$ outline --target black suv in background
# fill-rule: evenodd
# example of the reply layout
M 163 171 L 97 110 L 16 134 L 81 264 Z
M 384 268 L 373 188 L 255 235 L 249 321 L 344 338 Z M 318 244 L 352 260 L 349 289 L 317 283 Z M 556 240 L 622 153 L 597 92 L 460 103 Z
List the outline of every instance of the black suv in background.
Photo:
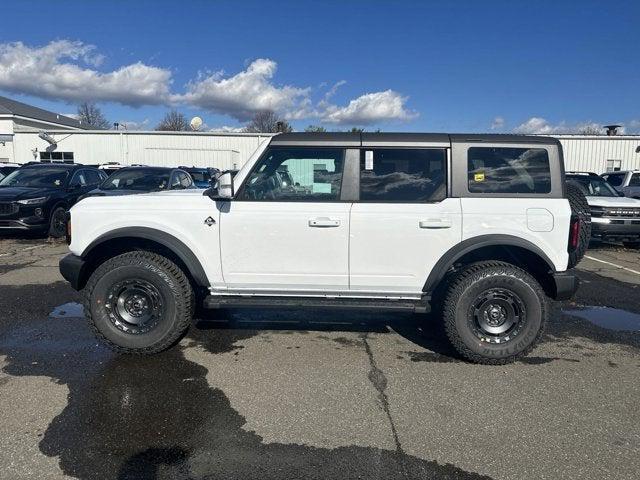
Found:
M 66 232 L 66 212 L 83 195 L 97 186 L 106 178 L 106 174 L 96 168 L 75 164 L 27 164 L 12 172 L 0 181 L 0 231 L 13 230 L 46 233 L 53 237 L 63 237 Z
M 172 190 L 188 189 L 195 188 L 192 177 L 188 173 L 181 169 L 162 167 L 152 167 L 142 166 L 140 167 L 124 167 L 109 176 L 99 187 L 92 190 L 83 197 L 96 196 L 103 196 L 126 195 Z

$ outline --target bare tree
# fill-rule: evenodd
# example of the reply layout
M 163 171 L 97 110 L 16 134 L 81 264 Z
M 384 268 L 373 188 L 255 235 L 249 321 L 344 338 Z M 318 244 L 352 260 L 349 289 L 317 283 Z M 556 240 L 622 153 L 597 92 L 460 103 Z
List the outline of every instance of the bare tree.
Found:
M 246 127 L 246 132 L 265 133 L 290 132 L 294 130 L 287 121 L 277 116 L 273 111 L 265 110 L 256 113 L 253 118 Z
M 105 117 L 98 106 L 94 103 L 90 102 L 84 102 L 78 106 L 77 111 L 78 119 L 82 125 L 97 129 L 109 129 L 111 125 L 109 121 Z
M 313 125 L 308 125 L 310 126 L 306 127 L 304 131 L 307 132 L 311 132 L 318 133 L 325 132 L 327 131 L 325 127 Z
M 164 117 L 156 127 L 155 130 L 160 131 L 185 131 L 189 130 L 189 124 L 185 116 L 181 113 L 176 110 L 170 110 Z

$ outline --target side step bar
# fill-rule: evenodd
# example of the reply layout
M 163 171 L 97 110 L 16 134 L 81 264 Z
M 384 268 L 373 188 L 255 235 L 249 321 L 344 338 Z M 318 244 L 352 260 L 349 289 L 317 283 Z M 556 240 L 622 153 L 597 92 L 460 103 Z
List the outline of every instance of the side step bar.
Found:
M 353 309 L 397 311 L 420 313 L 427 313 L 431 310 L 428 299 L 419 301 L 403 300 L 361 299 L 348 298 L 284 297 L 256 296 L 236 296 L 208 295 L 203 302 L 203 306 L 208 309 L 231 308 L 296 308 L 307 309 L 311 308 L 328 309 Z

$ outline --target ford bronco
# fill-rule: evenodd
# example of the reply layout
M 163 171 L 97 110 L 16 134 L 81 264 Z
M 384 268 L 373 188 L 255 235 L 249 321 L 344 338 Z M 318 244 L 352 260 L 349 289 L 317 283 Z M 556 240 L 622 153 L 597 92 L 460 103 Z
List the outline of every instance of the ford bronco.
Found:
M 553 138 L 521 136 L 376 133 L 281 133 L 264 142 L 235 176 L 224 172 L 211 188 L 120 197 L 86 198 L 70 210 L 69 230 L 70 253 L 60 261 L 61 274 L 77 289 L 83 289 L 85 314 L 97 336 L 117 351 L 147 355 L 172 347 L 187 330 L 197 304 L 209 308 L 267 307 L 290 308 L 362 308 L 434 313 L 454 348 L 469 361 L 492 364 L 506 363 L 527 354 L 540 339 L 549 314 L 549 299 L 568 299 L 578 286 L 571 268 L 581 259 L 588 240 L 589 213 L 584 196 L 566 186 L 561 145 Z

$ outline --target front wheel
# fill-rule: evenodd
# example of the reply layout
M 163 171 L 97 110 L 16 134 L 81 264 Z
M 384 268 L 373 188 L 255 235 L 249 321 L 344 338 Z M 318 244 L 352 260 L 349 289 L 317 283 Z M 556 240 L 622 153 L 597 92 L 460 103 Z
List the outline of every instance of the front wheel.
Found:
M 503 364 L 511 362 L 525 355 L 540 341 L 548 315 L 547 299 L 538 282 L 523 270 L 505 262 L 491 261 L 472 264 L 457 274 L 452 280 L 444 300 L 443 310 L 445 329 L 451 344 L 462 357 L 475 363 L 492 364 Z
M 51 216 L 48 234 L 53 238 L 59 238 L 63 237 L 66 233 L 67 219 L 66 215 L 67 215 L 66 209 L 63 207 L 56 207 L 52 213 Z
M 160 255 L 145 251 L 134 251 L 125 253 L 112 258 L 100 265 L 91 276 L 84 291 L 84 303 L 85 313 L 96 336 L 103 340 L 112 349 L 122 353 L 151 354 L 165 350 L 174 344 L 187 330 L 193 317 L 194 305 L 194 294 L 188 279 L 182 270 L 170 260 Z

